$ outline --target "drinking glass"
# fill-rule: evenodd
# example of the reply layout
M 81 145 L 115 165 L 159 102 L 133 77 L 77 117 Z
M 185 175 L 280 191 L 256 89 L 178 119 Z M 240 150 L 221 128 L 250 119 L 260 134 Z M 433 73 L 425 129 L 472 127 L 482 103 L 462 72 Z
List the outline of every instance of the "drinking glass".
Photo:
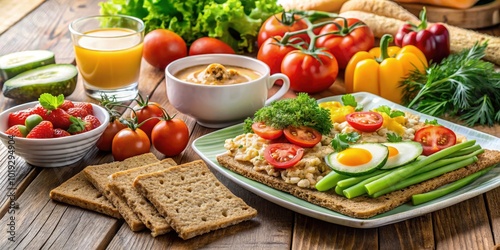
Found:
M 72 22 L 69 27 L 74 47 L 77 66 L 83 79 L 85 91 L 91 97 L 97 99 L 101 99 L 104 93 L 109 97 L 114 96 L 117 101 L 122 101 L 134 99 L 138 92 L 138 82 L 142 57 L 144 33 L 144 24 L 142 20 L 134 17 L 122 15 L 98 15 L 96 16 L 82 17 Z

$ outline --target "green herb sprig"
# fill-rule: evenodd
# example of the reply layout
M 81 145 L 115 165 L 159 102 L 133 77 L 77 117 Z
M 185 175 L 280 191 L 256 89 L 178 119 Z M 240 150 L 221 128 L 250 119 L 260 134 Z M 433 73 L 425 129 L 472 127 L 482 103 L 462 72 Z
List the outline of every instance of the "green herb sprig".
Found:
M 492 126 L 500 121 L 500 76 L 500 72 L 495 71 L 495 67 L 492 63 L 482 60 L 485 54 L 485 50 L 487 46 L 487 42 L 480 44 L 476 43 L 472 48 L 463 50 L 459 53 L 451 55 L 438 64 L 433 64 L 428 67 L 425 72 L 414 71 L 405 79 L 400 83 L 403 90 L 403 104 L 408 107 L 417 111 L 430 115 L 439 117 L 446 114 L 457 117 L 468 126 L 472 126 L 478 124 Z

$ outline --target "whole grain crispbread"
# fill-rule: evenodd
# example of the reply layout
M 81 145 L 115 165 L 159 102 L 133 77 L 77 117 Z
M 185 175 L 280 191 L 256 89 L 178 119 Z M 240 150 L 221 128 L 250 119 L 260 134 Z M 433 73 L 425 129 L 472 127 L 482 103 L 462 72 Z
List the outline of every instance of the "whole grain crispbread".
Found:
M 122 218 L 115 206 L 105 197 L 88 181 L 83 172 L 80 172 L 75 175 L 57 187 L 50 191 L 50 198 L 53 200 L 65 203 L 71 205 L 94 211 L 108 215 L 118 219 Z
M 136 177 L 140 175 L 167 169 L 168 168 L 177 165 L 173 159 L 168 158 L 156 163 L 154 163 L 140 167 L 114 173 L 110 176 L 111 180 L 109 187 L 120 197 L 127 202 L 128 205 L 151 232 L 152 236 L 155 237 L 170 232 L 172 229 L 166 220 L 146 198 L 142 195 L 133 187 L 133 183 Z
M 202 160 L 198 160 L 192 162 L 172 167 L 162 171 L 138 176 L 134 182 L 134 186 L 144 195 L 148 198 L 161 214 L 163 214 L 171 226 L 178 234 L 183 239 L 187 239 L 218 229 L 233 225 L 252 218 L 257 215 L 257 211 L 253 208 L 247 205 L 243 200 L 236 196 L 217 179 Z
M 97 165 L 89 166 L 84 169 L 83 172 L 87 178 L 118 210 L 132 231 L 140 231 L 146 227 L 138 217 L 127 204 L 127 203 L 113 192 L 108 186 L 110 181 L 109 176 L 114 173 L 134 168 L 153 163 L 159 162 L 155 155 L 151 153 L 144 154 L 128 158 L 123 161 L 117 161 L 109 163 Z
M 480 170 L 499 163 L 500 161 L 500 151 L 488 150 L 486 149 L 484 153 L 478 156 L 479 160 L 472 164 L 467 166 L 420 183 L 413 185 L 401 190 L 396 191 L 374 198 L 364 196 L 348 199 L 342 196 L 338 195 L 333 191 L 321 192 L 316 190 L 301 188 L 296 185 L 287 183 L 282 179 L 267 175 L 266 173 L 253 170 L 253 166 L 251 163 L 238 161 L 226 154 L 217 156 L 217 161 L 223 166 L 239 174 L 274 188 L 291 194 L 299 198 L 345 215 L 357 218 L 369 218 L 393 209 L 411 200 L 412 195 L 430 191 L 464 177 Z

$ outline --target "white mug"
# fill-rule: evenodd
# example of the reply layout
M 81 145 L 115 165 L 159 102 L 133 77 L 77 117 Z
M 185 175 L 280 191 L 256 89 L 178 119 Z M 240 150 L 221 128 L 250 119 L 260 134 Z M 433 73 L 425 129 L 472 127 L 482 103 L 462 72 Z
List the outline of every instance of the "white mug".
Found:
M 270 70 L 268 66 L 259 60 L 247 56 L 230 54 L 208 54 L 204 55 L 190 56 L 171 62 L 165 69 L 167 95 L 170 103 L 179 111 L 196 119 L 200 125 L 211 128 L 220 128 L 241 122 L 248 117 L 252 117 L 257 110 L 282 97 L 288 90 L 290 86 L 289 78 L 285 75 L 280 73 L 270 75 Z M 207 85 L 196 83 L 192 83 L 178 79 L 175 75 L 180 71 L 187 68 L 200 65 L 208 65 L 213 63 L 217 63 L 227 66 L 233 66 L 245 68 L 258 72 L 261 77 L 247 82 L 228 85 Z M 282 80 L 283 83 L 280 89 L 272 96 L 268 99 L 268 94 L 269 90 L 277 80 Z

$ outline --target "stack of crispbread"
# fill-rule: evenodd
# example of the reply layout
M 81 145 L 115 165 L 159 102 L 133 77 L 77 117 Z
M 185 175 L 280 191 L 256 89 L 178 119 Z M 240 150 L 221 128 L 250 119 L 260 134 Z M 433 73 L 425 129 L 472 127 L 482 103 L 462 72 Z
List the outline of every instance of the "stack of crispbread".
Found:
M 257 211 L 230 192 L 210 171 L 204 162 L 200 160 L 178 165 L 170 158 L 159 161 L 151 152 L 120 161 L 98 165 L 89 166 L 50 192 L 51 199 L 109 215 L 118 218 L 124 218 L 132 231 L 138 231 L 148 227 L 153 237 L 175 230 L 181 238 L 188 239 L 204 233 L 229 226 L 256 217 Z

